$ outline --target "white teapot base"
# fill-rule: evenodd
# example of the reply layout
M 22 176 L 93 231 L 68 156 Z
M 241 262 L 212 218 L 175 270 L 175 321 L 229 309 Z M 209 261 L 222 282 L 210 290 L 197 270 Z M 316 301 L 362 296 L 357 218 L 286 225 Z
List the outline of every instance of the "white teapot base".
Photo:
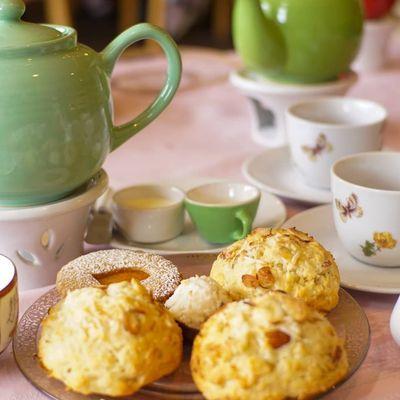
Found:
M 357 81 L 357 74 L 353 72 L 346 73 L 336 81 L 328 82 L 317 84 L 300 84 L 282 83 L 268 79 L 248 70 L 238 70 L 232 72 L 230 76 L 230 82 L 234 86 L 245 96 L 249 99 L 251 113 L 252 127 L 251 126 L 252 137 L 256 143 L 269 147 L 279 147 L 287 144 L 287 138 L 285 126 L 285 110 L 296 102 L 315 97 L 344 95 Z
M 58 271 L 62 266 L 83 253 L 83 246 L 90 210 L 97 199 L 104 193 L 108 186 L 108 177 L 105 171 L 101 170 L 82 187 L 68 197 L 56 202 L 30 207 L 0 207 L 0 253 L 11 259 L 17 268 L 19 290 L 26 290 L 41 287 L 55 283 L 56 275 Z

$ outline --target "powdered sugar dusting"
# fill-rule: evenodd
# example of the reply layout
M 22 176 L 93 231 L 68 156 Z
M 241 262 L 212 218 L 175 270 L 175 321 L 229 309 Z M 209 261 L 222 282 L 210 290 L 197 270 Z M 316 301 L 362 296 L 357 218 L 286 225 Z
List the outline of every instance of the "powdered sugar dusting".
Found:
M 86 287 L 99 287 L 103 285 L 92 275 L 117 272 L 121 270 L 127 270 L 131 269 L 140 270 L 149 275 L 149 277 L 140 282 L 152 295 L 155 300 L 163 302 L 171 296 L 181 281 L 181 276 L 176 266 L 170 261 L 158 255 L 127 250 L 114 249 L 94 252 L 80 257 L 72 261 L 62 268 L 57 276 L 57 288 L 61 295 L 65 296 L 68 291 Z

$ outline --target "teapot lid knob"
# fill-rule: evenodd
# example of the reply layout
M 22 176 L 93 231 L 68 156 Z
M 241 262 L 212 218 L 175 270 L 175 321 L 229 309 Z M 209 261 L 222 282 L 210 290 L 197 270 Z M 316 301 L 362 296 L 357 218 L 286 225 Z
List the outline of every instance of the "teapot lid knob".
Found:
M 23 1 L 21 0 L 0 0 L 0 20 L 4 20 L 15 21 L 19 20 L 21 18 L 25 11 L 25 5 Z

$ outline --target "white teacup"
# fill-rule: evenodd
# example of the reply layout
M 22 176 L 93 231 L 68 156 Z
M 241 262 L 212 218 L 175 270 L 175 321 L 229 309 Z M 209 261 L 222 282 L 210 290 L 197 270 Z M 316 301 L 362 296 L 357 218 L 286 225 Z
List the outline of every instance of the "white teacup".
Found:
M 400 153 L 388 152 L 370 152 L 348 156 L 337 161 L 332 168 L 333 211 L 336 229 L 340 239 L 347 250 L 351 255 L 363 262 L 384 267 L 396 267 L 400 265 Z
M 370 101 L 339 97 L 322 98 L 303 101 L 288 108 L 286 115 L 288 138 L 293 162 L 302 179 L 310 186 L 329 189 L 330 185 L 330 168 L 335 161 L 347 155 L 362 152 L 381 150 L 381 130 L 387 115 L 386 110 L 378 104 Z
M 112 211 L 114 219 L 120 231 L 128 240 L 143 243 L 152 243 L 163 242 L 175 238 L 182 232 L 184 225 L 184 200 L 185 194 L 180 189 L 171 186 L 157 185 L 139 185 L 124 189 L 115 193 L 113 197 Z
M 17 273 L 14 264 L 6 257 L 0 254 L 0 331 L 0 353 L 6 349 L 11 340 L 17 325 L 19 304 L 18 300 L 17 277 Z

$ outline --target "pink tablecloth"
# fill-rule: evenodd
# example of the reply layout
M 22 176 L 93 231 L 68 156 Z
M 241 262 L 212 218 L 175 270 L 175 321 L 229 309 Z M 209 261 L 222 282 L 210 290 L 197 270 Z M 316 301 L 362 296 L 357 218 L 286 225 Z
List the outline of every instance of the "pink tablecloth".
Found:
M 243 160 L 262 149 L 250 140 L 247 101 L 236 93 L 227 80 L 227 73 L 238 64 L 237 58 L 231 53 L 197 50 L 185 50 L 183 54 L 184 70 L 182 85 L 177 96 L 166 112 L 143 132 L 110 155 L 105 165 L 110 177 L 111 185 L 116 188 L 144 181 L 199 176 L 241 178 L 240 168 Z M 389 330 L 389 318 L 396 296 L 371 294 L 352 291 L 352 294 L 364 308 L 370 321 L 372 332 L 371 349 L 365 362 L 358 372 L 345 384 L 326 399 L 377 400 L 389 400 L 400 399 L 400 350 L 391 338 Z M 149 58 L 121 61 L 114 76 L 114 94 L 117 120 L 120 124 L 135 115 L 149 103 L 162 83 L 162 72 L 164 65 L 160 58 Z M 385 146 L 400 149 L 400 70 L 394 61 L 385 71 L 363 76 L 351 91 L 350 95 L 380 101 L 389 111 L 389 120 L 385 128 Z M 34 400 L 47 398 L 30 385 L 19 372 L 12 358 L 11 347 L 0 358 L 0 400 Z M 45 290 L 39 289 L 21 294 L 21 313 Z M 289 215 L 303 210 L 305 206 L 291 202 L 287 203 Z

